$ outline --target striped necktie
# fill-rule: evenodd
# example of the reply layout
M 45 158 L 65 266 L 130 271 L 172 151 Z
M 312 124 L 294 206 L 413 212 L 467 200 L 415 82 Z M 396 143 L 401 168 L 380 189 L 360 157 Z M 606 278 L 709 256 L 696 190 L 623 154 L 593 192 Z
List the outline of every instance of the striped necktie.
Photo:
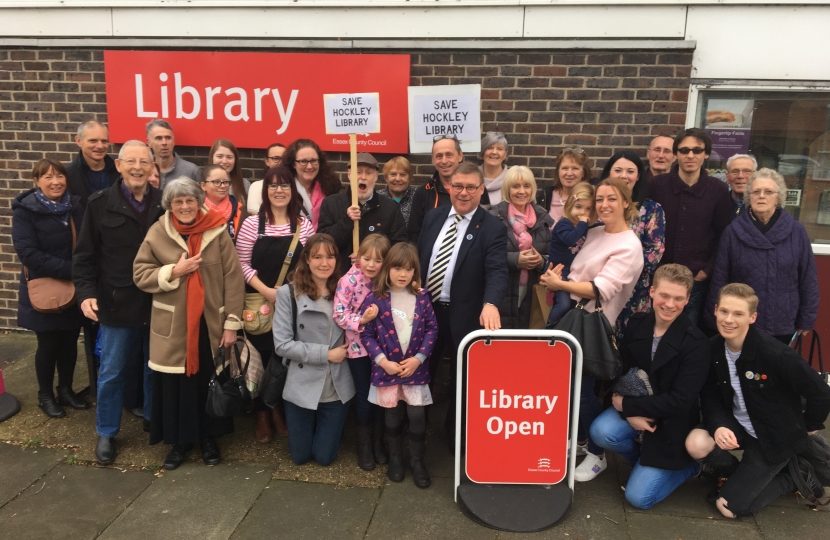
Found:
M 464 216 L 456 214 L 453 221 L 448 228 L 442 241 L 431 270 L 427 284 L 427 289 L 431 295 L 432 301 L 439 301 L 442 290 L 445 276 L 455 245 L 457 234 L 457 225 Z

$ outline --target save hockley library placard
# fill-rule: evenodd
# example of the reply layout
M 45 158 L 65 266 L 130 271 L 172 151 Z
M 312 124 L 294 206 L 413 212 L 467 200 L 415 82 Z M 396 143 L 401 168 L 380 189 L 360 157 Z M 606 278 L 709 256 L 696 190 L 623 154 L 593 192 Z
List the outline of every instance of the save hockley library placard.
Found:
M 114 142 L 145 138 L 145 124 L 155 118 L 163 118 L 174 127 L 177 145 L 210 146 L 217 137 L 228 138 L 241 148 L 263 148 L 274 142 L 288 144 L 298 138 L 312 138 L 325 151 L 349 151 L 349 138 L 326 133 L 324 110 L 320 107 L 324 94 L 377 93 L 385 104 L 380 120 L 384 130 L 367 136 L 358 135 L 358 150 L 382 153 L 408 153 L 408 126 L 405 114 L 409 81 L 410 59 L 408 55 L 318 54 L 245 52 L 105 51 L 104 55 L 110 139 Z
M 481 86 L 477 84 L 471 85 L 460 85 L 409 87 L 409 109 L 410 123 L 409 127 L 410 151 L 414 153 L 430 153 L 434 139 L 444 136 L 454 137 L 460 141 L 463 151 L 471 153 L 480 151 L 481 134 L 480 129 L 480 102 Z
M 467 351 L 468 373 L 467 385 L 466 460 L 465 470 L 468 478 L 477 483 L 554 484 L 562 481 L 566 476 L 572 353 L 568 345 L 558 340 L 554 345 L 544 340 L 493 340 L 488 345 L 486 341 L 476 341 Z

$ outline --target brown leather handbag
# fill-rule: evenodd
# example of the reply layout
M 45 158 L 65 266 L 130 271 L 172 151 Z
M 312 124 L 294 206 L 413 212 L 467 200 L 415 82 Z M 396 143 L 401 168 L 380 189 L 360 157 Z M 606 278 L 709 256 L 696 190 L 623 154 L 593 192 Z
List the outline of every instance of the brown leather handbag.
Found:
M 28 269 L 24 267 L 24 273 L 27 283 L 29 299 L 32 306 L 36 311 L 44 313 L 60 313 L 76 305 L 75 287 L 72 281 L 48 277 L 29 279 Z M 74 252 L 76 241 L 76 230 L 71 215 L 69 221 L 72 234 L 72 251 Z

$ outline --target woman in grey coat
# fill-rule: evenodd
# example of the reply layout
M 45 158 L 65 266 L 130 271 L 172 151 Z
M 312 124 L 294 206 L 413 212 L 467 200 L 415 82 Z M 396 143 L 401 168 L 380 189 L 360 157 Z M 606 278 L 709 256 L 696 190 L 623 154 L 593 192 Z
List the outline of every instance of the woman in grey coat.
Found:
M 344 363 L 347 353 L 343 330 L 333 321 L 333 299 L 337 284 L 338 252 L 332 237 L 326 234 L 315 234 L 306 242 L 293 276 L 292 285 L 297 312 L 296 323 L 296 338 L 292 324 L 292 308 L 291 289 L 287 283 L 277 290 L 273 327 L 275 351 L 287 363 L 288 371 L 283 395 L 291 458 L 297 464 L 303 464 L 313 459 L 323 466 L 329 465 L 337 456 L 343 427 L 349 407 L 349 402 L 355 393 L 351 371 Z
M 501 188 L 501 202 L 491 208 L 490 213 L 500 219 L 507 228 L 507 251 L 509 275 L 508 289 L 499 308 L 502 329 L 528 329 L 529 325 L 531 303 L 533 296 L 533 286 L 547 269 L 547 258 L 549 241 L 553 219 L 543 208 L 535 204 L 536 184 L 535 179 L 530 169 L 524 166 L 513 166 L 508 170 Z

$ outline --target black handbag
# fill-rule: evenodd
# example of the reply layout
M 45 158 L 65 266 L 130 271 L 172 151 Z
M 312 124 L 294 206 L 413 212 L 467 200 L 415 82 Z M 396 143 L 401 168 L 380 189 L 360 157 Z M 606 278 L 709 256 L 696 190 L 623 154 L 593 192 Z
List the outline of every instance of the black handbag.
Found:
M 264 376 L 259 396 L 264 404 L 268 407 L 272 409 L 283 406 L 283 398 L 282 396 L 286 381 L 287 375 L 287 366 L 290 362 L 290 359 L 284 359 L 274 352 L 271 356 Z M 297 340 L 297 308 L 296 299 L 294 293 L 293 285 L 289 283 L 289 291 L 291 300 L 293 336 L 295 341 Z
M 816 330 L 812 330 L 809 352 L 808 356 L 806 358 L 811 367 L 816 368 L 819 374 L 826 383 L 830 386 L 830 373 L 826 372 L 824 367 L 820 337 Z M 803 334 L 794 335 L 790 345 L 798 352 L 798 354 L 803 356 L 802 351 Z M 818 359 L 818 365 L 813 367 L 813 361 L 814 353 L 817 353 Z
M 553 326 L 549 325 L 545 328 L 563 331 L 572 335 L 581 344 L 583 355 L 583 375 L 599 380 L 612 380 L 620 375 L 622 367 L 620 355 L 617 345 L 614 331 L 603 311 L 599 292 L 592 280 L 591 284 L 595 295 L 595 309 L 592 313 L 585 310 L 585 306 L 591 299 L 582 299 Z
M 244 354 L 248 358 L 243 366 L 239 365 L 247 346 L 247 342 L 236 341 L 233 346 L 235 354 L 231 354 L 226 366 L 226 347 L 220 347 L 214 358 L 214 364 L 215 368 L 209 384 L 205 410 L 208 416 L 215 418 L 226 418 L 242 412 L 248 407 L 252 399 L 246 383 L 246 375 L 250 361 L 250 354 Z M 231 376 L 230 363 L 235 361 L 239 369 L 234 371 L 238 376 Z

